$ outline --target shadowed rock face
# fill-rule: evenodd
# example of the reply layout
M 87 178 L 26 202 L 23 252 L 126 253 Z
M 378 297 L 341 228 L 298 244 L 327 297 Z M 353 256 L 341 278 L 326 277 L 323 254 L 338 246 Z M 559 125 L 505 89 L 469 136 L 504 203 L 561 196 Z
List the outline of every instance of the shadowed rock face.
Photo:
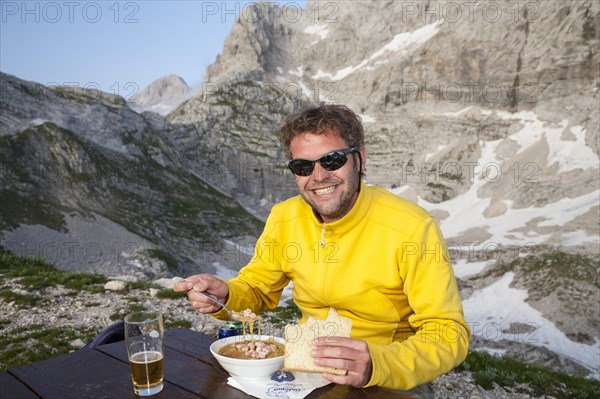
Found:
M 249 235 L 256 236 L 260 230 L 260 222 L 229 197 L 220 193 L 192 172 L 182 167 L 178 150 L 169 142 L 178 128 L 155 113 L 138 114 L 130 109 L 121 98 L 94 91 L 76 92 L 66 88 L 48 88 L 4 74 L 0 74 L 3 89 L 0 131 L 2 174 L 0 224 L 3 248 L 24 256 L 41 256 L 65 269 L 116 275 L 124 274 L 141 278 L 214 270 L 213 262 L 227 259 L 222 253 L 224 240 Z

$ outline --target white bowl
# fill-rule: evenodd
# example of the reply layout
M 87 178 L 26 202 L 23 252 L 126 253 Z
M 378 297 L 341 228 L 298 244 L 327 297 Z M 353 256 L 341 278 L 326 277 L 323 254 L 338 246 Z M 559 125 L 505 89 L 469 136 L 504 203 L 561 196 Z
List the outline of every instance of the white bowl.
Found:
M 282 369 L 284 364 L 284 355 L 276 357 L 263 359 L 237 359 L 220 355 L 219 352 L 220 348 L 227 344 L 242 341 L 246 339 L 250 339 L 249 335 L 244 336 L 238 335 L 220 339 L 214 342 L 210 346 L 210 350 L 212 354 L 223 368 L 233 377 L 237 379 L 251 379 L 270 378 L 273 373 Z M 273 339 L 284 346 L 285 342 L 283 338 L 266 335 L 255 335 L 254 340 L 266 340 Z

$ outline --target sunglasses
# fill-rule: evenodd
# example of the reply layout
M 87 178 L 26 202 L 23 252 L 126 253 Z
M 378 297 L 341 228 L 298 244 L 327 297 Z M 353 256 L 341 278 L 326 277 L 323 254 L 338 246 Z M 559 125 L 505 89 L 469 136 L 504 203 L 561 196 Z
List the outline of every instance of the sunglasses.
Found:
M 292 173 L 299 176 L 310 176 L 314 169 L 316 161 L 318 162 L 325 171 L 334 171 L 340 169 L 347 161 L 347 155 L 359 151 L 359 146 L 333 151 L 326 154 L 316 160 L 294 159 L 288 162 L 288 166 Z

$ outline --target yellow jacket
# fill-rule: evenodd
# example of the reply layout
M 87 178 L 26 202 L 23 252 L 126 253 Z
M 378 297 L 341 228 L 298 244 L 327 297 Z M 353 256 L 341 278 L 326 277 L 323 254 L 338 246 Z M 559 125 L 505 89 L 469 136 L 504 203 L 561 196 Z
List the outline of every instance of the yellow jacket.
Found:
M 444 240 L 435 220 L 423 209 L 382 189 L 362 185 L 357 202 L 348 214 L 334 223 L 321 223 L 301 197 L 297 196 L 274 206 L 256 246 L 254 258 L 240 272 L 238 276 L 228 281 L 229 293 L 228 306 L 236 310 L 250 308 L 256 312 L 277 306 L 283 289 L 289 282 L 293 282 L 293 299 L 303 314 L 301 324 L 310 316 L 324 320 L 330 307 L 352 320 L 352 337 L 362 339 L 368 343 L 373 365 L 372 377 L 366 386 L 377 386 L 405 390 L 429 381 L 455 367 L 466 358 L 470 330 L 465 322 L 455 279 Z M 227 318 L 222 309 L 213 316 Z

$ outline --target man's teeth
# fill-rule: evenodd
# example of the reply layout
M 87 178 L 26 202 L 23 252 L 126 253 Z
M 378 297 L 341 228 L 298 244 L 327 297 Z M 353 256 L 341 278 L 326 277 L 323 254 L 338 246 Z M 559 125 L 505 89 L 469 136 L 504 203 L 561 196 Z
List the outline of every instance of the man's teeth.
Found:
M 330 186 L 330 187 L 319 189 L 314 190 L 315 194 L 320 195 L 322 195 L 330 193 L 334 191 L 335 190 L 335 186 Z

